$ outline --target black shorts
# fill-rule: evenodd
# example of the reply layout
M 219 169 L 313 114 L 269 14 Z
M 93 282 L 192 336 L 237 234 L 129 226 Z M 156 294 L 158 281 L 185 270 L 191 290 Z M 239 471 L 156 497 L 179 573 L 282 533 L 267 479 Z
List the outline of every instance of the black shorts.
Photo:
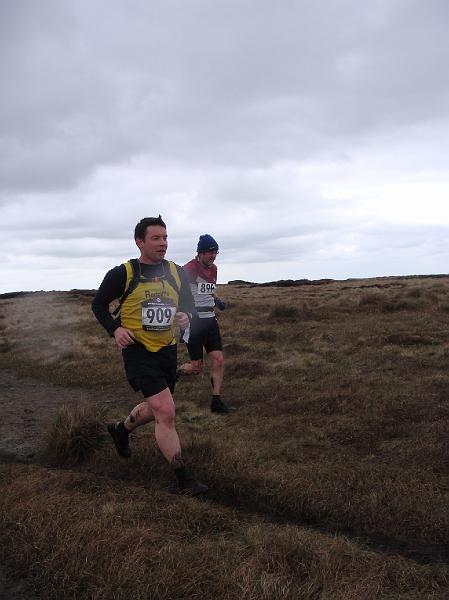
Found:
M 129 383 L 134 390 L 142 392 L 145 398 L 152 396 L 162 391 L 168 387 L 173 394 L 175 388 L 177 361 L 177 348 L 176 344 L 165 347 L 156 352 L 150 352 L 141 344 L 137 343 L 130 345 L 122 351 L 126 375 Z
M 189 342 L 187 344 L 188 353 L 191 360 L 203 360 L 203 346 L 207 353 L 214 351 L 222 351 L 222 344 L 218 322 L 216 317 L 201 319 L 197 317 L 192 320 Z

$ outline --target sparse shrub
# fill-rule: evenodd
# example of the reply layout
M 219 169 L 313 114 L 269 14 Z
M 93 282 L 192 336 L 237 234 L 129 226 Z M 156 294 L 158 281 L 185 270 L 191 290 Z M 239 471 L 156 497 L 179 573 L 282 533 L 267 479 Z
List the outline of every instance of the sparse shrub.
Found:
M 370 292 L 362 294 L 362 295 L 359 301 L 359 307 L 380 307 L 385 300 L 384 294 L 377 292 Z
M 73 407 L 62 406 L 49 428 L 46 438 L 44 453 L 46 458 L 55 465 L 76 465 L 88 459 L 102 444 L 104 440 L 104 426 L 100 419 L 104 416 L 103 411 L 88 404 L 79 404 Z
M 398 296 L 394 297 L 388 297 L 382 293 L 374 292 L 370 292 L 362 295 L 359 301 L 359 308 L 377 309 L 383 312 L 393 312 L 405 310 L 412 310 L 417 308 L 424 302 L 421 300 L 412 300 Z
M 248 377 L 252 377 L 265 374 L 269 372 L 269 368 L 263 361 L 253 360 L 247 360 L 244 362 L 229 362 L 227 366 L 227 374 L 233 377 L 239 378 Z
M 246 347 L 241 344 L 237 342 L 231 342 L 229 343 L 224 345 L 224 352 L 225 350 L 227 356 L 237 355 L 241 355 L 246 353 L 247 351 L 247 347 Z
M 417 304 L 411 301 L 405 299 L 397 298 L 383 302 L 381 308 L 383 312 L 393 312 L 405 310 L 412 310 L 417 308 Z
M 299 308 L 294 306 L 286 305 L 277 305 L 270 311 L 269 315 L 270 319 L 281 321 L 291 321 L 301 319 L 309 319 L 313 317 L 313 312 L 310 306 L 305 301 Z
M 13 344 L 5 340 L 1 340 L 0 343 L 0 353 L 7 353 L 11 351 L 13 347 Z
M 433 345 L 438 344 L 437 340 L 419 335 L 403 334 L 393 334 L 386 336 L 385 340 L 387 344 L 400 345 L 408 346 L 421 345 Z
M 263 342 L 273 342 L 276 336 L 274 331 L 271 329 L 261 329 L 263 330 L 255 331 L 254 334 L 254 338 Z
M 269 315 L 271 319 L 282 320 L 289 320 L 298 318 L 299 314 L 299 310 L 296 307 L 284 305 L 277 305 L 271 310 Z
M 410 288 L 406 293 L 407 296 L 413 298 L 419 298 L 423 296 L 423 289 L 418 287 L 412 287 L 414 288 Z

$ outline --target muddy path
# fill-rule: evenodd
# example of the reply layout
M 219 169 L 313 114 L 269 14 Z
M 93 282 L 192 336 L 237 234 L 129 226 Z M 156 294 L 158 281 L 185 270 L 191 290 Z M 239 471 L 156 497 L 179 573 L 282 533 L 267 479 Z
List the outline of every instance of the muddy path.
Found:
M 0 431 L 0 462 L 37 462 L 42 443 L 43 429 L 62 404 L 67 404 L 80 399 L 88 399 L 88 392 L 51 385 L 41 381 L 25 378 L 18 378 L 12 370 L 0 369 L 0 404 L 1 408 Z M 37 600 L 36 596 L 27 588 L 26 579 L 11 573 L 5 565 L 0 565 L 0 600 Z
M 0 421 L 0 459 L 27 462 L 35 462 L 41 449 L 43 430 L 48 422 L 61 406 L 65 404 L 71 404 L 75 401 L 94 399 L 89 397 L 88 391 L 53 385 L 30 378 L 18 378 L 12 370 L 0 369 L 0 402 L 2 414 Z

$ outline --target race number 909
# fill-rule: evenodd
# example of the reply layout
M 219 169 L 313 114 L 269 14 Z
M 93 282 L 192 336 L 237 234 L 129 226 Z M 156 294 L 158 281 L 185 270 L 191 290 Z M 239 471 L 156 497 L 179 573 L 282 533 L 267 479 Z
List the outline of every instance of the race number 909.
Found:
M 176 306 L 172 306 L 165 304 L 159 306 L 152 303 L 145 303 L 142 307 L 142 325 L 143 329 L 148 331 L 155 330 L 168 330 L 172 325 L 176 312 Z
M 147 323 L 151 324 L 167 325 L 172 323 L 173 314 L 172 309 L 168 307 L 164 308 L 159 307 L 157 308 L 148 308 L 146 311 Z

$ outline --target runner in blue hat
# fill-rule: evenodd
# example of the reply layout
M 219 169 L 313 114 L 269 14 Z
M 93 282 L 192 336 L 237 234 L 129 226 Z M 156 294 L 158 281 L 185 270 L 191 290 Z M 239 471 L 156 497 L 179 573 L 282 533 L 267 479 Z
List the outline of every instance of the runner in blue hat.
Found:
M 214 309 L 216 305 L 220 310 L 226 309 L 226 303 L 216 295 L 217 269 L 215 261 L 219 251 L 219 246 L 215 239 L 208 233 L 200 236 L 197 246 L 197 253 L 196 257 L 183 266 L 188 278 L 195 303 L 197 313 L 193 318 L 190 325 L 190 335 L 187 345 L 188 352 L 191 362 L 181 365 L 177 372 L 177 376 L 197 374 L 201 373 L 203 369 L 203 349 L 205 350 L 210 361 L 211 381 L 213 392 L 210 408 L 213 413 L 227 414 L 236 410 L 236 408 L 225 404 L 221 398 L 221 389 L 224 372 L 224 361 L 220 331 Z

